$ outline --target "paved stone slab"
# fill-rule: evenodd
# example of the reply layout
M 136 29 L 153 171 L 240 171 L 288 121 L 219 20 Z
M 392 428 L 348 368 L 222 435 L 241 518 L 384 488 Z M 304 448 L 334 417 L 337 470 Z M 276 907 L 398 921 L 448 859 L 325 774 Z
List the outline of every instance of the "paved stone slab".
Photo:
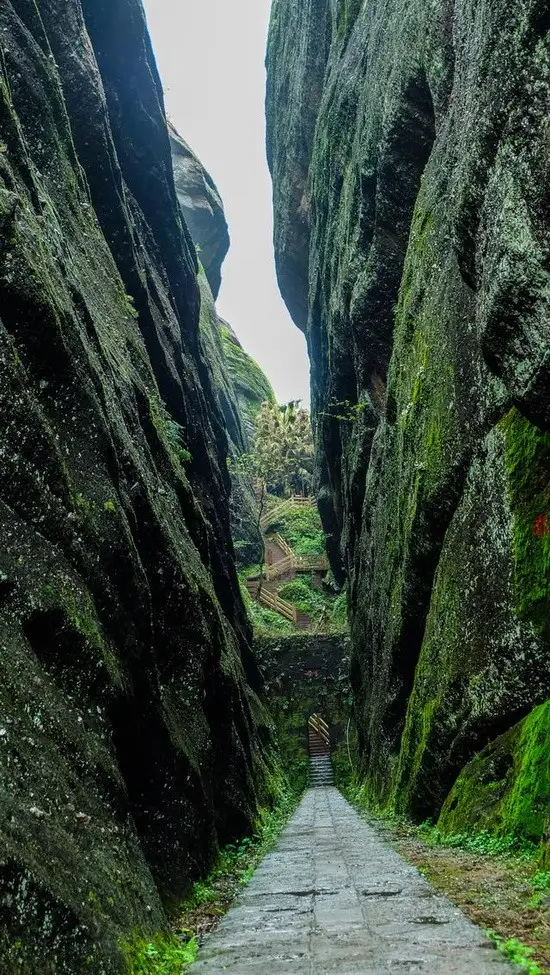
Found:
M 508 975 L 517 970 L 506 963 L 481 932 L 461 911 L 439 894 L 363 820 L 334 787 L 309 790 L 272 853 L 267 856 L 244 891 L 217 929 L 207 940 L 190 973 L 221 973 L 227 971 L 239 975 L 297 975 L 331 975 L 381 975 L 388 972 L 400 975 Z

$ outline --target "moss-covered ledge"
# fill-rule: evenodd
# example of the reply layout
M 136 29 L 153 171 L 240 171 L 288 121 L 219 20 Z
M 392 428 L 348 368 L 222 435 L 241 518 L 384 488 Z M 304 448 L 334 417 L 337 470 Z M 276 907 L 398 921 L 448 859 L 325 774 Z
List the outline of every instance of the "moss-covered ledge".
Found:
M 533 711 L 509 731 L 492 742 L 467 765 L 458 778 L 443 807 L 438 825 L 443 835 L 455 835 L 482 830 L 498 836 L 515 836 L 519 842 L 526 841 L 541 845 L 542 861 L 550 862 L 550 720 L 550 700 Z

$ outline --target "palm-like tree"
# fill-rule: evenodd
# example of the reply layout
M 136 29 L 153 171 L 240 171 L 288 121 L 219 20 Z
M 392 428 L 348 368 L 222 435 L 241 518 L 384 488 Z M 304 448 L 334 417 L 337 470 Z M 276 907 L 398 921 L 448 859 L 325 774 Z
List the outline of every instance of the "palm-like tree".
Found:
M 291 402 L 282 406 L 276 406 L 264 403 L 257 417 L 254 441 L 254 452 L 256 456 L 258 469 L 263 469 L 263 475 L 271 492 L 288 496 L 294 491 L 300 490 L 305 493 L 311 489 L 313 477 L 313 458 L 314 452 L 309 411 L 300 407 L 299 402 Z

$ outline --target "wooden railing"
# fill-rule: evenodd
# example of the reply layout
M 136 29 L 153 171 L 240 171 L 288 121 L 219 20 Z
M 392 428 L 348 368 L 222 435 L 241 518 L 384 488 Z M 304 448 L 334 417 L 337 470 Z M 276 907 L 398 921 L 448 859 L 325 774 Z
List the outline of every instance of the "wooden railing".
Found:
M 276 569 L 280 566 L 285 566 L 284 570 L 268 575 L 267 578 L 274 578 L 285 573 L 291 569 L 298 571 L 328 571 L 328 561 L 327 557 L 323 555 L 315 556 L 302 556 L 296 555 L 291 547 L 280 534 L 276 534 L 272 538 L 285 554 L 286 558 L 269 567 L 269 569 Z
M 320 555 L 322 556 L 294 556 L 295 562 L 294 568 L 298 571 L 328 571 L 328 560 L 326 556 Z
M 260 520 L 260 528 L 264 531 L 273 523 L 293 508 L 300 508 L 313 507 L 314 501 L 312 498 L 303 496 L 295 495 L 269 510 Z
M 328 745 L 330 744 L 330 736 L 329 727 L 325 721 L 317 714 L 313 714 L 309 719 L 308 724 L 309 729 L 322 738 L 324 742 Z
M 267 581 L 271 581 L 284 575 L 290 572 L 294 569 L 294 557 L 291 555 L 272 564 L 265 567 L 265 577 Z
M 285 514 L 294 507 L 294 498 L 290 498 L 275 507 L 272 508 L 261 517 L 260 526 L 263 532 L 269 527 L 269 525 L 277 521 L 279 517 Z
M 282 599 L 276 594 L 271 593 L 263 588 L 259 591 L 256 585 L 252 583 L 247 583 L 247 589 L 261 605 L 275 612 L 297 625 L 300 614 L 296 606 Z
M 277 533 L 273 537 L 273 539 L 276 543 L 282 550 L 286 556 L 295 559 L 296 557 L 292 548 L 281 535 Z

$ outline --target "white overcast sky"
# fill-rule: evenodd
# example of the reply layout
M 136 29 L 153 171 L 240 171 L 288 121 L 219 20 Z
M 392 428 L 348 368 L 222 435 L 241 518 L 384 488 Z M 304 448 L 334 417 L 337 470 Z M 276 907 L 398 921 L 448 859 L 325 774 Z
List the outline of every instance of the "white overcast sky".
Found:
M 268 374 L 280 402 L 301 398 L 309 406 L 309 368 L 304 337 L 292 322 L 279 293 L 275 273 L 272 240 L 271 184 L 265 154 L 265 70 L 264 65 L 270 0 L 143 0 L 165 93 L 167 113 L 185 140 L 189 143 L 217 183 L 224 203 L 233 244 L 222 270 L 223 282 L 218 304 L 219 314 L 230 322 L 244 346 Z

